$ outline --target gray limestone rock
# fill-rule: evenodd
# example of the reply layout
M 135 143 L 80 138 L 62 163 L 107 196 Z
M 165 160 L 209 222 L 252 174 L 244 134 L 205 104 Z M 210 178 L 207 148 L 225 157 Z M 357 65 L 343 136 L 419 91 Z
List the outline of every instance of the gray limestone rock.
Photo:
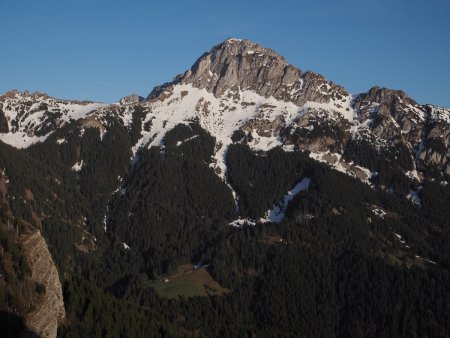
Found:
M 65 317 L 65 311 L 63 299 L 62 288 L 57 270 L 45 240 L 38 229 L 34 232 L 24 236 L 22 244 L 25 250 L 26 257 L 31 270 L 31 279 L 45 287 L 45 297 L 40 301 L 33 305 L 33 310 L 25 317 L 26 326 L 41 337 L 48 338 L 56 338 L 58 325 L 62 323 Z
M 205 89 L 217 97 L 221 96 L 229 89 L 251 90 L 266 98 L 272 96 L 276 99 L 291 102 L 301 106 L 308 101 L 324 103 L 329 102 L 331 98 L 338 98 L 349 94 L 345 89 L 327 80 L 322 76 L 309 71 L 304 73 L 299 69 L 291 65 L 281 56 L 272 50 L 261 46 L 248 40 L 229 39 L 212 48 L 210 52 L 203 54 L 187 72 L 178 76 L 171 82 L 155 88 L 147 99 L 154 99 L 172 85 L 179 83 L 192 84 L 195 88 Z
M 119 103 L 123 105 L 126 104 L 133 104 L 138 103 L 144 101 L 144 99 L 143 97 L 136 94 L 133 94 L 126 96 L 120 99 Z

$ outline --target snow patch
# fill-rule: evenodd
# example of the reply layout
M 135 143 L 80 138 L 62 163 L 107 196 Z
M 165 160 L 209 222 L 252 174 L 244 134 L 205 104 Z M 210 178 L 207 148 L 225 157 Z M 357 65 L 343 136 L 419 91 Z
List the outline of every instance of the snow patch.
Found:
M 72 170 L 76 172 L 80 172 L 84 163 L 83 160 L 80 162 L 78 162 L 74 164 L 71 168 Z
M 419 157 L 421 152 L 425 149 L 425 146 L 422 139 L 419 144 L 418 148 L 415 153 L 415 155 L 416 161 L 417 161 Z
M 10 132 L 8 133 L 0 134 L 0 141 L 1 141 L 14 147 L 19 149 L 23 149 L 28 147 L 36 143 L 45 141 L 50 134 L 49 134 L 45 136 L 29 136 L 24 132 Z
M 418 181 L 420 181 L 420 178 L 418 174 L 417 170 L 411 170 L 413 171 L 408 171 L 404 174 L 407 176 L 412 179 L 414 179 Z
M 62 105 L 62 109 L 64 112 L 62 118 L 64 121 L 68 122 L 72 119 L 74 120 L 78 120 L 86 117 L 87 115 L 95 110 L 100 109 L 98 108 L 109 106 L 108 104 L 100 103 L 90 103 L 82 105 L 82 104 L 73 103 L 69 103 L 65 105 Z
M 324 110 L 328 112 L 336 112 L 340 114 L 344 118 L 350 122 L 355 121 L 356 113 L 351 104 L 352 98 L 351 95 L 343 102 L 340 100 L 336 100 L 330 99 L 329 103 L 322 103 L 314 102 L 310 101 L 306 102 L 303 108 L 306 109 Z M 327 95 L 327 92 L 323 93 Z
M 450 123 L 450 109 L 445 108 L 437 106 L 430 106 L 431 108 L 431 119 L 436 122 L 443 121 L 447 123 Z
M 264 221 L 271 222 L 279 223 L 283 220 L 285 216 L 285 212 L 288 206 L 289 202 L 291 202 L 295 196 L 299 194 L 300 192 L 308 189 L 310 184 L 311 180 L 310 178 L 305 177 L 296 185 L 289 191 L 286 194 L 280 202 L 273 206 L 273 208 L 267 211 L 265 216 Z
M 438 263 L 434 261 L 427 258 L 422 257 L 418 255 L 415 255 L 416 258 L 421 259 L 431 264 L 435 265 Z
M 185 143 L 198 137 L 199 137 L 199 135 L 195 135 L 193 136 L 188 138 L 182 141 L 178 141 L 176 145 L 177 147 Z
M 236 227 L 242 227 L 246 225 L 254 226 L 256 225 L 256 221 L 246 218 L 239 218 L 229 223 L 229 225 Z
M 385 215 L 387 215 L 387 213 L 383 210 L 379 208 L 375 208 L 371 210 L 373 211 L 372 212 L 378 217 L 382 219 L 384 219 Z
M 310 152 L 309 157 L 315 160 L 329 165 L 336 170 L 351 176 L 358 178 L 363 182 L 371 186 L 372 186 L 370 179 L 379 174 L 376 172 L 372 172 L 368 169 L 364 167 L 357 165 L 352 162 L 347 162 L 342 159 L 342 155 L 338 153 L 332 153 L 329 151 L 325 152 Z M 334 159 L 333 161 L 330 159 Z
M 107 225 L 108 217 L 109 209 L 109 205 L 107 205 L 106 210 L 106 212 L 104 216 L 103 222 L 104 228 L 103 226 L 104 230 L 105 234 L 107 231 Z
M 394 234 L 398 239 L 402 245 L 406 248 L 410 248 L 410 246 L 406 244 L 406 239 L 405 241 L 404 237 L 399 234 L 394 232 Z
M 418 191 L 410 190 L 410 191 L 406 197 L 408 199 L 415 205 L 420 206 L 421 204 L 421 200 Z

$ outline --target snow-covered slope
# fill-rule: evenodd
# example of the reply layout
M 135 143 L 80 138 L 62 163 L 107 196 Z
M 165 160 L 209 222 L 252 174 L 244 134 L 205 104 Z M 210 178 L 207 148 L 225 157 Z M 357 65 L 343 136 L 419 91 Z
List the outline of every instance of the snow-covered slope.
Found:
M 312 179 L 305 177 L 289 191 L 286 194 L 280 202 L 275 205 L 266 213 L 265 221 L 272 222 L 280 222 L 284 219 L 285 213 L 289 204 L 294 198 L 297 195 L 302 191 L 308 190 L 311 180 Z
M 268 150 L 276 146 L 282 146 L 286 151 L 309 150 L 312 158 L 326 163 L 341 171 L 357 177 L 366 182 L 377 175 L 375 164 L 370 170 L 364 152 L 373 148 L 370 156 L 375 157 L 379 154 L 391 154 L 392 160 L 403 158 L 402 169 L 408 177 L 420 181 L 432 167 L 443 175 L 450 175 L 450 110 L 430 105 L 420 105 L 401 91 L 374 87 L 364 94 L 352 95 L 340 86 L 313 72 L 304 72 L 288 63 L 284 58 L 272 50 L 246 40 L 228 39 L 201 56 L 190 69 L 170 82 L 154 88 L 145 101 L 134 95 L 118 104 L 108 105 L 98 103 L 57 100 L 42 94 L 31 94 L 10 92 L 0 97 L 0 140 L 19 148 L 23 148 L 46 139 L 52 132 L 72 119 L 86 121 L 81 124 L 83 128 L 99 127 L 104 134 L 112 118 L 130 129 L 138 111 L 144 127 L 132 149 L 135 155 L 140 148 L 163 145 L 165 133 L 178 124 L 196 121 L 217 140 L 213 166 L 220 177 L 225 178 L 226 169 L 224 157 L 234 135 L 240 135 L 240 141 L 247 142 L 254 150 Z
M 252 91 L 229 89 L 221 97 L 216 97 L 205 89 L 198 89 L 189 84 L 177 84 L 163 91 L 161 99 L 155 99 L 144 104 L 151 111 L 144 120 L 144 124 L 151 121 L 151 128 L 147 131 L 143 131 L 142 137 L 134 147 L 134 151 L 143 146 L 147 147 L 161 145 L 166 132 L 178 124 L 183 123 L 187 124 L 193 121 L 198 121 L 203 128 L 216 138 L 215 168 L 222 178 L 225 173 L 225 167 L 224 156 L 228 147 L 232 142 L 232 134 L 238 130 L 243 130 L 251 135 L 250 146 L 256 150 L 267 150 L 277 146 L 283 146 L 287 149 L 292 149 L 280 134 L 281 129 L 292 125 L 310 109 L 308 106 L 300 107 L 290 102 L 280 101 L 270 97 L 266 98 Z M 335 112 L 343 117 L 344 110 L 335 107 Z M 279 126 L 270 125 L 279 123 Z
M 29 94 L 16 91 L 12 91 L 0 96 L 0 114 L 3 118 L 4 124 L 0 136 L 0 140 L 17 148 L 25 148 L 37 142 L 41 142 L 47 138 L 55 129 L 62 126 L 71 120 L 78 120 L 84 118 L 94 110 L 107 105 L 100 103 L 72 101 L 56 99 L 40 93 Z

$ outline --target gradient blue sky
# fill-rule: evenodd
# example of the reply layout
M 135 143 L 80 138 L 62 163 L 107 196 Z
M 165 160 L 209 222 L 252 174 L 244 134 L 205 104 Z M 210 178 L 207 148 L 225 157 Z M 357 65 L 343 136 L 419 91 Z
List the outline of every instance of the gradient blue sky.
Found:
M 373 85 L 402 89 L 420 103 L 433 103 L 450 108 L 450 0 L 394 0 L 236 1 L 154 1 L 40 0 L 0 0 L 0 93 L 13 89 L 47 92 L 50 96 L 110 102 L 114 102 L 124 95 L 135 93 L 146 96 L 154 86 L 171 80 L 175 75 L 188 69 L 201 54 L 228 37 L 246 38 L 277 51 L 291 63 L 303 70 L 312 70 L 343 86 L 353 93 L 366 91 Z

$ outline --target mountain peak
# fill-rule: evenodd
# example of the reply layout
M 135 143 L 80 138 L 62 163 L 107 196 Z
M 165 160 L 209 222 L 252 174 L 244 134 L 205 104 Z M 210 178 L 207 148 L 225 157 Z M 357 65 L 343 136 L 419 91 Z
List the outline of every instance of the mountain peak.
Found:
M 283 61 L 287 64 L 287 63 L 283 56 L 279 55 L 278 53 L 271 49 L 258 44 L 251 41 L 252 40 L 245 39 L 229 38 L 215 46 L 211 49 L 210 53 L 218 52 L 216 51 L 220 50 L 224 50 L 229 53 L 233 55 L 242 55 L 262 54 L 266 54 L 270 56 Z
M 202 55 L 194 64 L 191 69 L 184 74 L 182 80 L 183 83 L 191 83 L 194 87 L 205 88 L 216 96 L 221 96 L 226 91 L 231 88 L 240 89 L 249 89 L 265 96 L 273 95 L 277 88 L 283 84 L 293 85 L 298 80 L 302 74 L 300 70 L 288 64 L 284 58 L 272 50 L 261 46 L 248 40 L 242 40 L 234 39 L 228 39 L 212 48 L 209 52 Z
M 418 104 L 414 100 L 409 97 L 404 91 L 400 90 L 386 88 L 384 87 L 375 86 L 370 88 L 366 95 L 373 101 L 381 103 L 382 102 L 387 102 L 391 103 L 394 100 L 401 100 L 406 102 L 409 104 Z
M 267 98 L 272 96 L 278 100 L 292 102 L 300 107 L 308 101 L 323 103 L 329 102 L 331 98 L 350 95 L 342 88 L 327 80 L 323 76 L 310 72 L 303 72 L 298 68 L 288 63 L 285 58 L 273 50 L 262 46 L 246 39 L 230 38 L 213 47 L 210 51 L 203 54 L 188 71 L 178 76 L 171 82 L 155 88 L 149 95 L 148 99 L 156 98 L 167 88 L 179 83 L 188 84 L 200 89 L 204 89 L 218 97 L 222 96 L 227 90 L 249 90 Z
M 243 39 L 235 38 L 229 38 L 225 40 L 224 43 L 232 43 L 236 42 L 241 43 L 239 42 L 245 41 Z M 247 41 L 249 41 L 248 39 Z

